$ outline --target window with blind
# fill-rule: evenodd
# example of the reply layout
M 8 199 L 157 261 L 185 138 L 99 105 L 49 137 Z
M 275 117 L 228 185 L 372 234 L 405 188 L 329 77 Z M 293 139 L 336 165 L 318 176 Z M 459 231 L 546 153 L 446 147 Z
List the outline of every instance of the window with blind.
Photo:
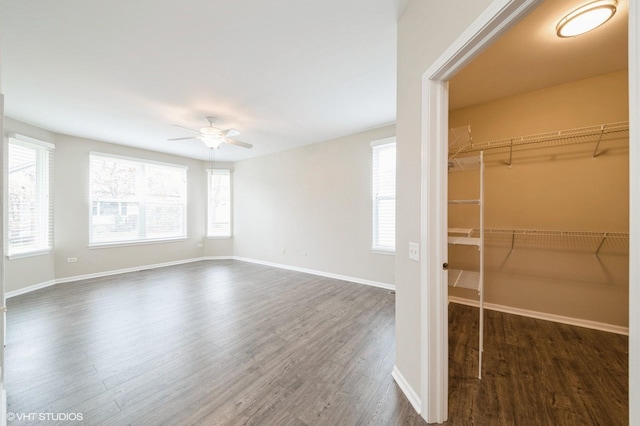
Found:
M 372 185 L 373 227 L 372 250 L 388 253 L 395 253 L 395 217 L 396 195 L 396 147 L 395 138 L 388 138 L 386 139 L 372 142 Z
M 227 238 L 231 236 L 231 174 L 230 170 L 218 169 L 208 169 L 208 219 L 207 236 L 215 238 Z
M 90 245 L 97 245 L 157 241 L 186 238 L 186 208 L 187 168 L 183 166 L 154 162 L 99 153 L 90 153 Z
M 10 135 L 8 141 L 8 172 L 7 179 L 8 217 L 7 250 L 9 257 L 14 256 L 37 254 L 50 251 L 53 243 L 53 211 L 51 189 L 54 145 L 19 135 Z

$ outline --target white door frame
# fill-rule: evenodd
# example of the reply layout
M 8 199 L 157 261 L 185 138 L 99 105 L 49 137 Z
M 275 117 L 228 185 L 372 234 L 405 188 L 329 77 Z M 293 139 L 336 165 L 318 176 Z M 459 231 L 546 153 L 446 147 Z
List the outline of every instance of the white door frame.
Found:
M 629 306 L 629 407 L 630 411 L 629 420 L 630 425 L 640 425 L 640 370 L 640 266 L 637 261 L 640 257 L 640 122 L 640 86 L 639 82 L 640 64 L 640 0 L 629 0 L 629 33 L 628 37 L 629 49 L 629 106 L 630 136 L 629 143 L 630 203 L 630 235 Z
M 442 266 L 447 260 L 447 167 L 448 105 L 448 80 L 504 32 L 536 7 L 543 0 L 494 0 L 480 17 L 455 41 L 422 76 L 422 111 L 421 208 L 421 244 L 423 248 L 421 256 L 421 397 L 422 415 L 428 423 L 442 423 L 448 418 L 448 321 L 447 304 L 448 300 L 447 273 Z M 640 255 L 640 244 L 635 237 L 640 235 L 640 218 L 640 150 L 636 129 L 640 122 L 638 74 L 640 70 L 638 55 L 638 24 L 640 17 L 637 0 L 630 0 L 629 28 L 630 128 L 630 205 L 630 259 L 637 259 Z M 630 362 L 629 393 L 630 401 L 640 401 L 640 363 L 632 362 L 633 356 L 640 357 L 640 309 L 632 309 L 640 305 L 640 268 L 636 262 L 630 262 Z M 630 406 L 630 424 L 640 424 L 640 407 Z

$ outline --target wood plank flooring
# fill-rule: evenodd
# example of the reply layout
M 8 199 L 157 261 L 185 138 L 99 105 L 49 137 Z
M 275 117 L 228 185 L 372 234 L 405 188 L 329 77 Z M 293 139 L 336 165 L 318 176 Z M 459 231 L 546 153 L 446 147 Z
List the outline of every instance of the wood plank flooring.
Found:
M 59 285 L 9 299 L 6 356 L 6 381 L 9 413 L 81 413 L 85 425 L 364 425 L 424 425 L 390 376 L 395 357 L 394 296 L 385 290 L 237 261 L 209 261 Z M 14 421 L 9 424 L 80 424 L 76 421 L 43 423 L 36 417 Z
M 394 361 L 394 296 L 385 290 L 237 261 L 209 261 L 58 285 L 8 300 L 6 363 L 8 411 L 16 413 L 82 413 L 83 421 L 43 422 L 36 418 L 10 421 L 9 426 L 26 424 L 155 425 L 424 425 L 390 376 Z M 449 425 L 623 425 L 628 423 L 628 362 L 627 337 L 494 312 L 486 310 L 483 381 L 477 381 L 477 309 L 453 304 L 449 306 L 450 347 L 449 396 Z
M 619 426 L 628 424 L 628 337 L 615 334 L 485 310 L 485 337 L 483 357 L 483 379 L 477 380 L 477 347 L 478 309 L 451 303 L 449 307 L 449 425 L 585 425 Z

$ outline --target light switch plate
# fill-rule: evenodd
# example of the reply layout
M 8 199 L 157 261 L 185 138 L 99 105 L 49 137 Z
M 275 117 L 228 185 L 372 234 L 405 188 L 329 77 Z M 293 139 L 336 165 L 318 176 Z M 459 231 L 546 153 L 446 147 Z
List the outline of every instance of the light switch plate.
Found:
M 409 258 L 416 261 L 419 261 L 419 245 L 418 243 L 410 242 L 409 245 Z

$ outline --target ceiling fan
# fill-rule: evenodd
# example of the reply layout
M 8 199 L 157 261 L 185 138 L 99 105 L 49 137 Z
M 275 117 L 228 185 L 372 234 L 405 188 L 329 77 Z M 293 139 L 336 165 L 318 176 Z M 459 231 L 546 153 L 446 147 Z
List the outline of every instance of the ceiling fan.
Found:
M 198 130 L 188 128 L 176 125 L 175 126 L 197 133 L 197 135 L 188 137 L 174 138 L 168 139 L 168 141 L 173 141 L 193 139 L 200 139 L 208 148 L 217 149 L 223 144 L 229 144 L 239 146 L 245 148 L 252 148 L 252 144 L 231 139 L 233 137 L 242 134 L 236 129 L 232 128 L 224 130 L 214 127 L 214 123 L 218 120 L 214 117 L 208 115 L 206 118 L 209 123 L 209 126 L 202 127 Z

